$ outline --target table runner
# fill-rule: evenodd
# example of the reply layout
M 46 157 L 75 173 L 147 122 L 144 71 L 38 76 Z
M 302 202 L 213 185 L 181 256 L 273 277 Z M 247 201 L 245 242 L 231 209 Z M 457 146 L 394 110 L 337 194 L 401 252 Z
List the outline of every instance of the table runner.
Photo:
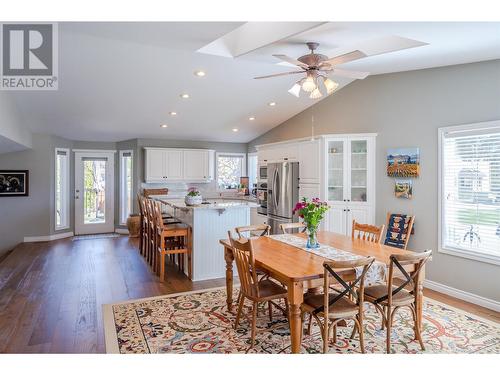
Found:
M 273 239 L 301 249 L 322 257 L 333 260 L 351 260 L 363 258 L 362 256 L 326 245 L 320 243 L 320 247 L 315 249 L 306 248 L 307 239 L 291 234 L 277 234 L 268 236 Z M 365 286 L 384 283 L 386 279 L 387 266 L 383 262 L 375 261 L 367 272 L 365 279 Z M 362 267 L 356 267 L 356 273 L 358 277 L 362 271 Z

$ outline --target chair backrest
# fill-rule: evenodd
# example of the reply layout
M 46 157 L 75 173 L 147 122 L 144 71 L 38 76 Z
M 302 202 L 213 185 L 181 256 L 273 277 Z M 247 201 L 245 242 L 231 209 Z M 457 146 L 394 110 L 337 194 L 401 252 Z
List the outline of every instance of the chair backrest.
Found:
M 420 276 L 424 265 L 432 257 L 432 250 L 428 250 L 421 253 L 413 252 L 408 252 L 408 254 L 392 254 L 390 257 L 389 273 L 387 280 L 388 294 L 376 300 L 376 302 L 380 302 L 387 299 L 391 305 L 393 296 L 404 288 L 411 287 L 410 294 L 416 296 L 418 292 L 417 288 L 420 280 Z M 404 278 L 403 283 L 393 290 L 393 281 L 395 274 L 395 267 L 402 273 Z M 403 268 L 408 265 L 414 265 L 414 270 L 409 273 Z M 401 278 L 399 274 L 397 279 Z
M 296 229 L 300 232 L 305 232 L 307 228 L 306 229 L 306 225 L 300 222 L 295 222 L 297 223 L 286 223 L 280 224 L 280 228 L 283 234 L 292 233 Z
M 143 189 L 143 193 L 144 197 L 148 198 L 152 195 L 168 195 L 168 188 L 159 188 L 155 189 Z
M 335 303 L 342 298 L 350 295 L 350 294 L 354 295 L 357 306 L 362 306 L 364 297 L 364 285 L 366 274 L 376 258 L 372 257 L 361 257 L 363 258 L 343 261 L 327 261 L 323 263 L 324 271 L 324 291 L 330 291 L 331 277 L 335 278 L 335 291 L 338 293 L 331 299 L 328 292 L 324 292 L 324 299 L 323 306 L 318 307 L 313 313 L 317 313 L 323 310 L 326 317 L 330 307 L 334 310 Z M 340 275 L 335 271 L 341 269 L 357 269 L 355 282 L 346 283 Z
M 371 242 L 380 243 L 385 226 L 383 225 L 379 227 L 374 225 L 364 224 L 359 223 L 353 220 L 352 225 L 352 239 L 356 238 Z
M 142 196 L 138 193 L 137 194 L 137 200 L 141 217 L 141 220 L 144 215 L 143 204 L 142 200 L 143 200 Z
M 244 295 L 254 295 L 259 296 L 258 279 L 255 266 L 252 243 L 252 238 L 244 239 L 234 239 L 232 236 L 230 231 L 228 231 L 228 235 L 233 251 L 233 255 L 237 266 L 239 281 L 240 279 L 241 290 Z
M 265 224 L 261 224 L 259 225 L 253 225 L 237 227 L 235 228 L 235 232 L 236 232 L 239 238 L 239 239 L 251 237 L 258 237 L 262 236 L 269 235 L 270 231 L 270 226 Z
M 153 220 L 153 224 L 155 228 L 155 229 L 159 234 L 164 228 L 164 223 L 162 215 L 162 207 L 160 202 L 158 202 L 151 200 L 152 214 Z
M 384 243 L 385 245 L 406 249 L 407 247 L 410 236 L 412 233 L 415 217 L 410 215 L 398 214 L 387 212 L 387 228 L 386 237 Z

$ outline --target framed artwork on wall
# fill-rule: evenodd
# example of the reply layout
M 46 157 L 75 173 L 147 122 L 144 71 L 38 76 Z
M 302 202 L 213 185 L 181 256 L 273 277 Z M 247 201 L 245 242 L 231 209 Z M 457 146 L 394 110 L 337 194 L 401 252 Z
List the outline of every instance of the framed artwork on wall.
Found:
M 419 148 L 396 148 L 394 149 L 389 149 L 387 153 L 387 175 L 390 177 L 401 177 L 405 178 L 418 177 L 420 172 L 420 161 Z
M 395 184 L 394 191 L 396 197 L 399 198 L 407 199 L 411 199 L 413 194 L 412 189 L 412 180 L 408 179 L 406 180 L 395 180 Z
M 29 195 L 29 170 L 0 170 L 0 197 L 27 196 Z

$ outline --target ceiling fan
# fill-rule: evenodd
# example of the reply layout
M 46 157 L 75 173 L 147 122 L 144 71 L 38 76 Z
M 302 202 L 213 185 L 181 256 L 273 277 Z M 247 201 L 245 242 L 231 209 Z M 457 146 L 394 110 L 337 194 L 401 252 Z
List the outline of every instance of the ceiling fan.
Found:
M 310 99 L 317 99 L 323 96 L 320 90 L 320 82 L 324 86 L 328 95 L 332 93 L 338 88 L 339 84 L 328 78 L 328 74 L 357 79 L 365 79 L 370 74 L 367 72 L 362 72 L 339 69 L 335 66 L 362 58 L 368 55 L 358 50 L 330 58 L 326 55 L 314 53 L 320 43 L 312 42 L 305 43 L 311 52 L 296 59 L 284 55 L 278 54 L 273 55 L 273 56 L 288 63 L 298 66 L 301 70 L 276 74 L 265 76 L 256 77 L 253 79 L 261 79 L 294 74 L 305 74 L 305 77 L 296 82 L 288 92 L 294 96 L 299 97 L 301 89 L 309 94 Z

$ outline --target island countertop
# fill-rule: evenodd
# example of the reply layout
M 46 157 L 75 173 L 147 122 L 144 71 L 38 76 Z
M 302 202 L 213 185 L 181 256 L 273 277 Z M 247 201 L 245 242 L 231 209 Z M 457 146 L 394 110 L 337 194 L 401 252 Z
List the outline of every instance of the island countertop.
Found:
M 238 199 L 236 198 L 232 199 L 228 198 L 222 199 L 218 198 L 214 199 L 207 199 L 203 204 L 191 206 L 186 205 L 183 199 L 179 199 L 171 198 L 169 199 L 168 195 L 151 195 L 150 197 L 162 203 L 178 209 L 200 210 L 201 209 L 215 209 L 246 208 L 244 207 L 252 208 L 259 207 L 259 204 L 255 201 L 250 200 L 246 199 Z

